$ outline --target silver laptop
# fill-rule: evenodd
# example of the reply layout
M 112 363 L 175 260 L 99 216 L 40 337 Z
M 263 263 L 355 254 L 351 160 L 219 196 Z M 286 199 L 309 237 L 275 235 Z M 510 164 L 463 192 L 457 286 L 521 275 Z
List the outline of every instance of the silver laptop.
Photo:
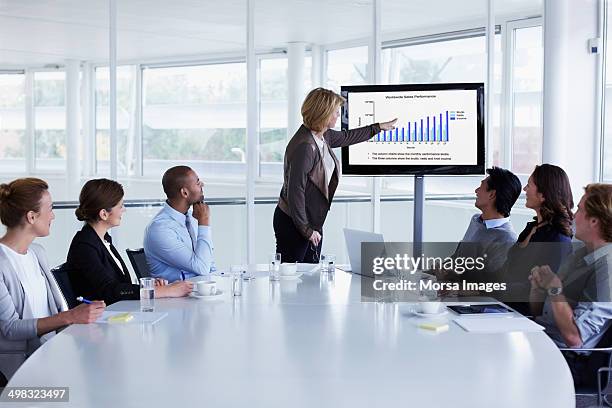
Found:
M 361 242 L 384 242 L 383 235 L 366 231 L 343 228 L 348 255 L 350 263 L 350 272 L 358 274 L 362 274 L 361 267 Z M 371 271 L 368 271 L 367 276 L 372 275 Z

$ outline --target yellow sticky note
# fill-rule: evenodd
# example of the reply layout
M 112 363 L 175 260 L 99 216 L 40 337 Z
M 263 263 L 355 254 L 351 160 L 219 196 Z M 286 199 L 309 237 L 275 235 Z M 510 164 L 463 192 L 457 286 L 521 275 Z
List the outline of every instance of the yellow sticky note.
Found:
M 109 317 L 108 320 L 109 323 L 125 323 L 131 321 L 134 317 L 134 315 L 128 312 L 124 313 L 122 313 Z
M 445 331 L 449 329 L 449 327 L 447 323 L 423 323 L 418 326 L 419 328 L 432 331 L 435 332 L 441 332 Z

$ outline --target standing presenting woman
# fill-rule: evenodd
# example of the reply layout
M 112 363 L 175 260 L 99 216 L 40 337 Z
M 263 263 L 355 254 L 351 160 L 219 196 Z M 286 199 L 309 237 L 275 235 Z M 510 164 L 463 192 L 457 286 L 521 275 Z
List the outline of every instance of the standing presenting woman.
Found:
M 107 179 L 95 179 L 87 181 L 81 191 L 79 199 L 79 206 L 75 212 L 78 220 L 84 222 L 82 229 L 76 233 L 71 243 L 67 257 L 66 266 L 74 293 L 90 299 L 103 299 L 108 305 L 123 300 L 139 300 L 139 285 L 135 276 L 131 276 L 123 260 L 114 245 L 108 231 L 112 228 L 120 225 L 122 216 L 125 211 L 123 204 L 124 191 L 121 185 L 115 181 Z M 193 283 L 189 281 L 180 281 L 169 285 L 157 279 L 155 297 L 178 297 L 187 296 L 193 288 Z
M 339 109 L 346 99 L 330 90 L 318 88 L 311 91 L 306 98 L 301 109 L 303 124 L 289 142 L 285 152 L 284 163 L 284 181 L 279 200 L 274 215 L 273 223 L 276 239 L 276 252 L 281 254 L 283 262 L 295 262 L 318 263 L 322 244 L 322 228 L 340 179 L 340 168 L 338 160 L 331 149 L 367 141 L 382 130 L 393 130 L 396 120 L 345 131 L 333 131 L 339 116 Z

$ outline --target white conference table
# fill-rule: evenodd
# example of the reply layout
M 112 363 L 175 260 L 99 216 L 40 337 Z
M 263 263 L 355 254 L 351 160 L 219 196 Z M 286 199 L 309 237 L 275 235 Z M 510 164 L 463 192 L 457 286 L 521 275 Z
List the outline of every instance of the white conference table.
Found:
M 156 300 L 156 311 L 168 312 L 167 316 L 155 324 L 107 324 L 73 325 L 46 343 L 29 358 L 8 383 L 10 387 L 42 386 L 69 387 L 70 403 L 1 403 L 7 407 L 202 407 L 364 407 L 395 406 L 418 407 L 575 407 L 575 397 L 571 375 L 563 357 L 554 344 L 543 332 L 532 333 L 478 334 L 466 332 L 452 321 L 454 315 L 448 312 L 449 331 L 437 334 L 416 327 L 424 320 L 410 313 L 411 305 L 360 302 L 360 277 L 338 270 L 333 279 L 317 272 L 294 281 L 269 282 L 265 275 L 245 283 L 243 296 L 234 299 L 228 292 L 229 278 L 215 278 L 225 295 L 218 301 L 189 298 Z M 108 310 L 127 311 L 139 310 L 139 301 L 123 301 L 110 306 Z

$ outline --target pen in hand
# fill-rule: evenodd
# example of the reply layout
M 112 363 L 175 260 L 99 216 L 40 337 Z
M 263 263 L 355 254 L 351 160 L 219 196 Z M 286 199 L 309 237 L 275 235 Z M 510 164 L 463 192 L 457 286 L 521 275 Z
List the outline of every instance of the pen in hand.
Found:
M 92 304 L 93 302 L 81 296 L 79 296 L 75 299 L 78 301 L 82 303 L 88 304 Z

